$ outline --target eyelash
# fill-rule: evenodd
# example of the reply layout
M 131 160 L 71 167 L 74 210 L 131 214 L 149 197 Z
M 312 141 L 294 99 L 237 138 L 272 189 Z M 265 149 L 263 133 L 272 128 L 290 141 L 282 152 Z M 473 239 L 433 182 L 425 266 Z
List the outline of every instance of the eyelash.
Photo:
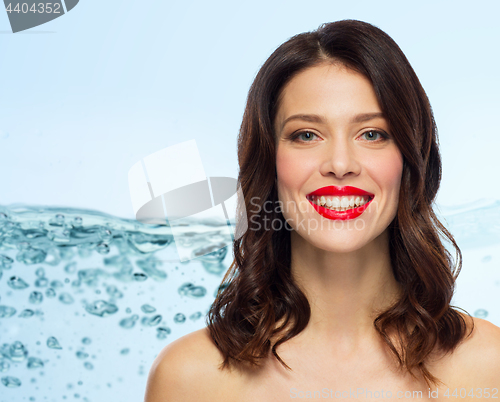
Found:
M 369 141 L 367 142 L 379 143 L 377 142 L 382 142 L 388 139 L 389 137 L 385 132 L 378 130 L 368 130 L 361 134 L 361 136 L 371 132 L 379 134 L 382 139 L 382 140 Z M 295 142 L 301 134 L 310 133 L 317 136 L 318 135 L 313 132 L 308 130 L 303 130 L 291 135 L 290 140 Z M 311 141 L 299 141 L 302 142 L 313 142 Z

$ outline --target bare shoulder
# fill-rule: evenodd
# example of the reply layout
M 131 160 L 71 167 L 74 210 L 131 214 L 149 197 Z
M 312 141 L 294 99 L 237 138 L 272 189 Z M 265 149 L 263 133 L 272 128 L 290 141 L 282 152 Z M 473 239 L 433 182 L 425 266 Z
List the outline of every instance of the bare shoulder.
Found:
M 206 327 L 181 337 L 169 344 L 158 354 L 151 367 L 148 379 L 145 397 L 145 402 L 171 402 L 191 400 L 206 401 L 224 400 L 225 396 L 231 387 L 230 375 L 228 369 L 220 370 L 220 366 L 223 360 L 222 355 L 213 342 Z
M 500 328 L 488 321 L 483 319 L 470 317 L 462 314 L 467 323 L 468 329 L 466 334 L 471 334 L 463 340 L 449 357 L 444 359 L 439 371 L 443 373 L 443 378 L 450 388 L 460 387 L 483 388 L 500 388 Z

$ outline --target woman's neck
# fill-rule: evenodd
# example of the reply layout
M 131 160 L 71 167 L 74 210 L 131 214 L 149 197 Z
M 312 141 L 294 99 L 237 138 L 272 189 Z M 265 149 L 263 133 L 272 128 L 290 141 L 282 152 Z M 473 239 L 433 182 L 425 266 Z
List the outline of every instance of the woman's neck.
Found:
M 293 232 L 291 234 L 291 268 L 294 279 L 308 299 L 311 309 L 311 315 L 308 326 L 299 336 L 310 337 L 321 343 L 326 342 L 344 346 L 347 350 L 356 348 L 361 344 L 379 342 L 379 336 L 373 325 L 373 321 L 379 313 L 385 310 L 401 296 L 401 288 L 395 279 L 390 262 L 388 234 L 386 230 L 385 232 L 361 249 L 348 253 L 332 253 L 315 247 Z

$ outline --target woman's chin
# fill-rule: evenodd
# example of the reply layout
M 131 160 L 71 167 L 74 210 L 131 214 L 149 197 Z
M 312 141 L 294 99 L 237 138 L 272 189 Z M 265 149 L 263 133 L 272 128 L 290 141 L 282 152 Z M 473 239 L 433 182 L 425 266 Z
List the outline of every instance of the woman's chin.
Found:
M 304 242 L 313 247 L 327 252 L 336 253 L 351 253 L 364 247 L 371 240 L 367 232 L 361 233 L 358 231 L 353 231 L 341 230 L 334 232 L 318 231 L 308 233 L 298 233 L 300 239 L 292 240 L 292 247 L 299 246 L 297 240 L 300 242 Z

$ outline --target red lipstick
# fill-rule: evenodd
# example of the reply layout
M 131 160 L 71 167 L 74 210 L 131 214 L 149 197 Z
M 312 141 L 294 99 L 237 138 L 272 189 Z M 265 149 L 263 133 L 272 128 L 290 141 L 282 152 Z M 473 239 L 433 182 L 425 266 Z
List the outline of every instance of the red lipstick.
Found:
M 350 186 L 328 186 L 319 189 L 311 193 L 306 196 L 308 200 L 317 212 L 325 218 L 335 220 L 343 220 L 354 219 L 358 217 L 363 213 L 374 198 L 374 194 L 368 192 L 358 188 Z M 329 196 L 327 195 L 336 196 L 369 196 L 370 198 L 367 203 L 359 207 L 345 210 L 346 211 L 337 211 L 320 206 L 314 203 L 310 198 L 313 196 Z

